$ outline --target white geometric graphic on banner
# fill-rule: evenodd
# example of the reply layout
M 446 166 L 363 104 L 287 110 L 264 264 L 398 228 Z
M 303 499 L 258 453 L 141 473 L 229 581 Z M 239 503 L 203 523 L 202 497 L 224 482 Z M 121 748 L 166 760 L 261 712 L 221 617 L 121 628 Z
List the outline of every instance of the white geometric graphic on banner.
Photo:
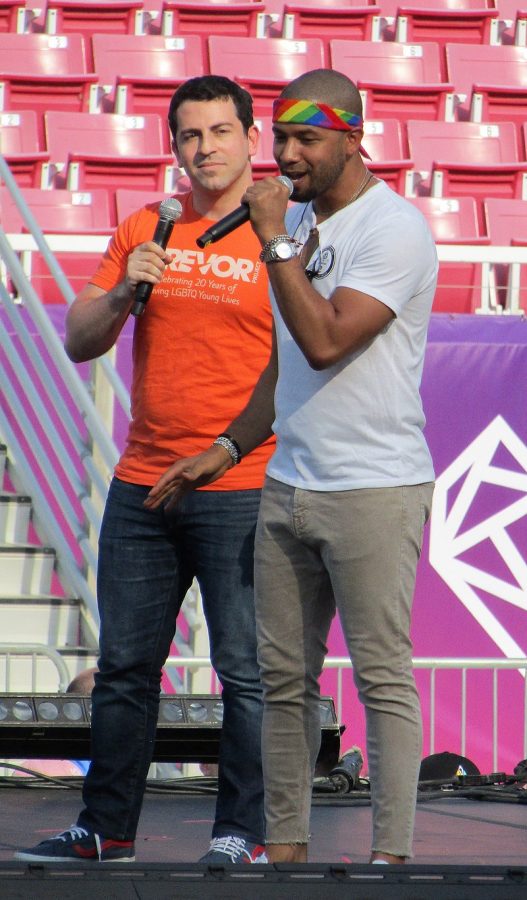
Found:
M 478 593 L 477 589 L 501 599 L 506 603 L 527 611 L 527 562 L 506 529 L 523 518 L 527 529 L 527 447 L 501 416 L 497 416 L 491 423 L 437 478 L 430 523 L 430 563 L 449 587 L 507 658 L 526 657 L 525 651 L 490 610 Z M 514 499 L 507 505 L 500 504 L 499 509 L 472 527 L 462 527 L 470 510 L 477 501 L 478 491 L 485 484 L 515 490 Z M 485 541 L 490 541 L 501 558 L 516 585 L 458 558 Z M 517 471 L 491 463 L 500 447 L 504 447 L 517 462 Z

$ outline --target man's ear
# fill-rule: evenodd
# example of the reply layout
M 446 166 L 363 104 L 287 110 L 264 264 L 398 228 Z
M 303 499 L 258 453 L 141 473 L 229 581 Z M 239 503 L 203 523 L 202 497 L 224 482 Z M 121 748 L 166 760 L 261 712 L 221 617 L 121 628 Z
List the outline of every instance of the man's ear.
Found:
M 249 146 L 249 157 L 252 157 L 256 154 L 260 138 L 260 133 L 259 129 L 257 125 L 254 124 L 250 126 L 247 133 Z
M 353 129 L 353 131 L 346 132 L 346 145 L 350 156 L 354 155 L 355 153 L 359 151 L 362 142 L 364 131 L 363 133 L 363 129 Z

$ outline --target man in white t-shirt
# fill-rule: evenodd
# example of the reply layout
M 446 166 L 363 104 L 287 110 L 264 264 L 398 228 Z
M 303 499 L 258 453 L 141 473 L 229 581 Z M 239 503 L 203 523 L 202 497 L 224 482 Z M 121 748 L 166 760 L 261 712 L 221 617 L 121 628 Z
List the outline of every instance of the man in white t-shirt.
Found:
M 246 455 L 274 430 L 278 446 L 268 465 L 256 537 L 255 568 L 259 660 L 264 688 L 263 746 L 268 859 L 272 862 L 306 862 L 312 779 L 320 741 L 319 682 L 331 620 L 338 610 L 353 665 L 355 682 L 365 710 L 373 819 L 371 862 L 401 863 L 411 856 L 417 783 L 421 756 L 421 714 L 413 675 L 410 623 L 416 567 L 432 498 L 434 471 L 423 433 L 424 419 L 419 392 L 428 324 L 437 278 L 437 257 L 432 236 L 420 212 L 371 174 L 361 158 L 362 106 L 357 88 L 344 74 L 320 69 L 301 76 L 285 88 L 273 109 L 274 153 L 282 174 L 292 179 L 294 205 L 287 210 L 287 190 L 276 180 L 259 181 L 244 193 L 270 279 L 276 333 L 272 357 L 243 413 L 225 429 L 237 450 Z M 230 448 L 215 446 L 201 455 L 174 463 L 152 491 L 147 503 L 155 506 L 218 478 Z

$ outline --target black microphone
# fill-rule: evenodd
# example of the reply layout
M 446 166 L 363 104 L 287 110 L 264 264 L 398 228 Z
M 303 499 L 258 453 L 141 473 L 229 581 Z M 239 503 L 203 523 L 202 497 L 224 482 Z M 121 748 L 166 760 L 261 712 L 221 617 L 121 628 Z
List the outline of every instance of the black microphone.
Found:
M 182 214 L 182 205 L 176 198 L 170 198 L 162 201 L 159 207 L 159 219 L 152 240 L 165 250 L 170 237 L 175 223 Z M 134 303 L 131 312 L 132 315 L 138 317 L 143 314 L 147 303 L 154 287 L 154 284 L 149 282 L 139 282 L 136 287 Z
M 202 249 L 211 243 L 219 240 L 246 222 L 250 220 L 250 209 L 248 204 L 244 203 L 232 212 L 228 214 L 213 225 L 196 240 L 197 245 Z M 281 174 L 276 179 L 287 187 L 290 196 L 293 190 L 293 184 L 290 178 Z

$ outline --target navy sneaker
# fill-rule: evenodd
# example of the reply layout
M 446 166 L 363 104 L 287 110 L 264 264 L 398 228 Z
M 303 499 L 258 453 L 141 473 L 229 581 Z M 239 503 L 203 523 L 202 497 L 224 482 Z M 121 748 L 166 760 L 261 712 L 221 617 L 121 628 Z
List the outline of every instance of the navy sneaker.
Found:
M 135 862 L 135 850 L 133 841 L 118 841 L 105 838 L 74 824 L 70 828 L 54 837 L 43 841 L 34 847 L 16 852 L 15 859 L 30 862 L 80 862 L 85 861 L 108 862 Z
M 211 840 L 208 852 L 198 861 L 202 863 L 218 865 L 231 864 L 249 864 L 268 863 L 268 859 L 265 852 L 265 846 L 250 842 L 242 838 L 235 836 L 224 836 L 215 838 Z

